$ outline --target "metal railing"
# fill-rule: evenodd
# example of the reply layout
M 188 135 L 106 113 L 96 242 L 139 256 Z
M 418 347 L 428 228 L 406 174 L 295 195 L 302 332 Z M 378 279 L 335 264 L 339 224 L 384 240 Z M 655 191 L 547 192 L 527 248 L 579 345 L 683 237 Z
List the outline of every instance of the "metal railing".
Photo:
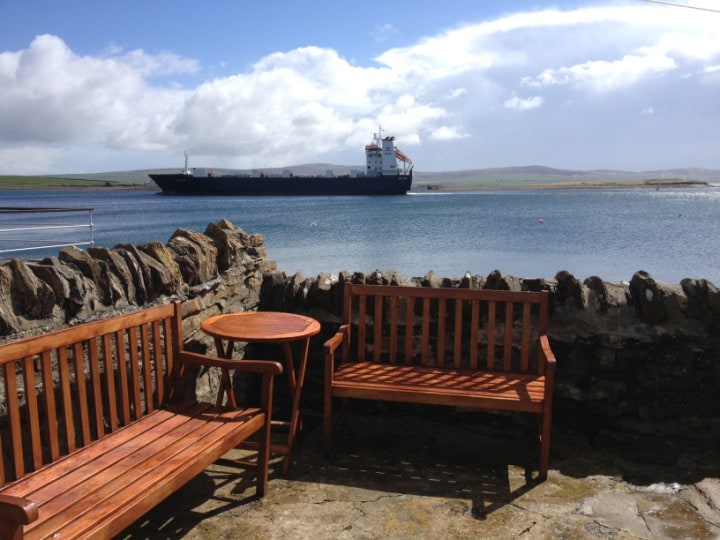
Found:
M 64 208 L 0 207 L 0 256 L 7 253 L 47 250 L 70 246 L 93 245 L 93 223 L 92 216 L 93 208 Z M 82 215 L 87 216 L 85 221 L 81 219 Z

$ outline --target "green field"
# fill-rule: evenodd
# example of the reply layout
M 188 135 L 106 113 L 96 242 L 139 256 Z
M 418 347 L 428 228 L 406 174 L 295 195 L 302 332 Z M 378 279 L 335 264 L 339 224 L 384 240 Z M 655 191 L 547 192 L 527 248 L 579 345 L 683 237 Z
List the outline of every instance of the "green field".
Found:
M 58 188 L 94 188 L 98 189 L 103 188 L 140 188 L 145 187 L 149 184 L 141 184 L 130 182 L 103 179 L 36 176 L 0 175 L 0 189 L 30 189 L 35 188 L 39 189 Z
M 0 188 L 24 188 L 35 187 L 39 188 L 62 187 L 112 187 L 118 185 L 115 183 L 95 180 L 62 178 L 39 176 L 0 176 Z

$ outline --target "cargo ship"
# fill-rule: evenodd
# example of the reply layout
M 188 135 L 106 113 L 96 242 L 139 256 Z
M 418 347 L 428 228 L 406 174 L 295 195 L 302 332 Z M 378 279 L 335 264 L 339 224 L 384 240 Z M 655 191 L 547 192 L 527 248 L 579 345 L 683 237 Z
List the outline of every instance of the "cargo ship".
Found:
M 279 174 L 268 174 L 263 171 L 256 171 L 246 174 L 218 174 L 213 170 L 188 168 L 188 157 L 185 153 L 185 168 L 181 172 L 166 174 L 155 173 L 148 176 L 161 188 L 163 194 L 192 195 L 395 195 L 406 194 L 412 186 L 412 161 L 396 147 L 392 136 L 382 137 L 381 130 L 373 135 L 373 141 L 365 146 L 366 160 L 366 169 L 362 171 L 353 171 L 345 175 L 333 175 L 331 170 L 324 175 L 295 175 L 288 169 Z

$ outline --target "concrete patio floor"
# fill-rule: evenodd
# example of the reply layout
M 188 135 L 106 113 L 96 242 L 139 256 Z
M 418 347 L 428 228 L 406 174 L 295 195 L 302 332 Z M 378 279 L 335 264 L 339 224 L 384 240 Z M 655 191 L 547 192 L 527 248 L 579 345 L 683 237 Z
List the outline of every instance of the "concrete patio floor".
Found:
M 368 404 L 351 408 L 346 422 L 335 432 L 333 457 L 327 459 L 321 451 L 322 429 L 318 412 L 304 414 L 304 433 L 294 453 L 290 472 L 283 478 L 278 466 L 272 467 L 268 493 L 262 500 L 254 497 L 254 474 L 231 466 L 230 459 L 243 454 L 236 449 L 127 530 L 121 539 L 312 539 L 537 538 L 720 538 L 720 444 L 711 439 L 693 441 L 603 432 L 588 434 L 558 428 L 553 436 L 549 478 L 544 482 L 526 481 L 526 466 L 535 474 L 537 455 L 522 416 L 483 414 L 398 405 Z

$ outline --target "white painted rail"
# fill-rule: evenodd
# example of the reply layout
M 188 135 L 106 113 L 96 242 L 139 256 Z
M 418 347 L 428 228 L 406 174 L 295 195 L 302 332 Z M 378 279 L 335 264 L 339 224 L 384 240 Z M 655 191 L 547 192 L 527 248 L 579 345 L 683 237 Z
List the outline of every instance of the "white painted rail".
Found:
M 93 208 L 22 207 L 0 207 L 0 256 L 9 253 L 45 250 L 70 246 L 93 245 Z

